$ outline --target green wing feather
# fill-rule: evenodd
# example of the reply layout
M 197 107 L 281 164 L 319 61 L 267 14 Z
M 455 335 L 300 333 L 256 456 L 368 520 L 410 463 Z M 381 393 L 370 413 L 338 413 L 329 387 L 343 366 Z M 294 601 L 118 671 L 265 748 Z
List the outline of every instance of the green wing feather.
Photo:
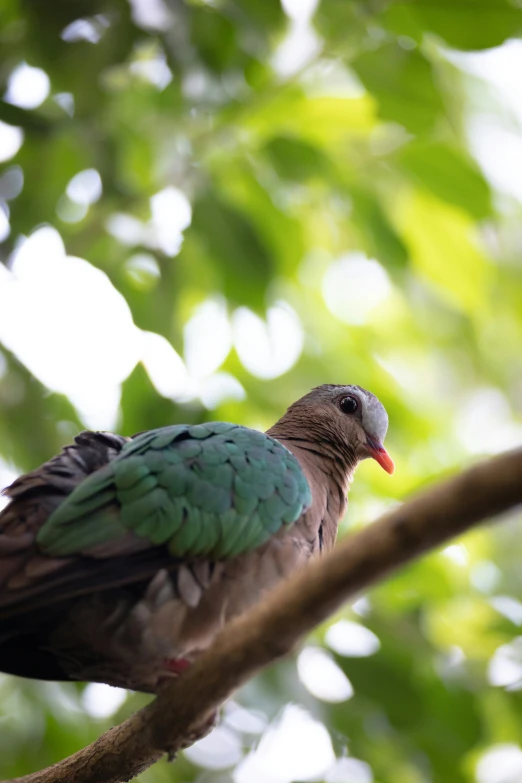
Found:
M 37 541 L 44 552 L 52 556 L 66 556 L 80 553 L 133 531 L 156 545 L 166 544 L 174 557 L 193 556 L 210 556 L 217 559 L 229 558 L 260 546 L 283 526 L 293 524 L 311 504 L 311 492 L 297 459 L 278 441 L 260 432 L 228 423 L 216 422 L 197 425 L 176 425 L 142 433 L 127 444 L 113 461 L 84 480 L 50 516 L 38 534 Z

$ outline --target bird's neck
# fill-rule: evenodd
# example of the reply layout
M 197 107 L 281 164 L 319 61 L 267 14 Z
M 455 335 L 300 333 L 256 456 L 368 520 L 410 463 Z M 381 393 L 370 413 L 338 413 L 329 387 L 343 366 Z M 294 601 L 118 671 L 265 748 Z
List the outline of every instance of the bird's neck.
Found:
M 277 439 L 296 456 L 307 472 L 311 469 L 316 476 L 321 476 L 324 482 L 328 484 L 334 481 L 341 493 L 346 497 L 358 460 L 354 449 L 341 440 L 334 440 L 325 433 L 315 427 L 313 422 L 307 421 L 294 422 L 283 417 L 267 431 L 268 435 Z

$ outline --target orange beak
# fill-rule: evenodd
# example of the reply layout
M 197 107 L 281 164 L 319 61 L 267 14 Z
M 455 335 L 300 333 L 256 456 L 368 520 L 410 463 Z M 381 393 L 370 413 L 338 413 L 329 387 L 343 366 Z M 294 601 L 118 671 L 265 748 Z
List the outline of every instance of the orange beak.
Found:
M 366 445 L 371 457 L 377 461 L 378 463 L 387 473 L 392 474 L 395 468 L 393 461 L 381 443 L 377 440 L 367 435 L 367 441 Z

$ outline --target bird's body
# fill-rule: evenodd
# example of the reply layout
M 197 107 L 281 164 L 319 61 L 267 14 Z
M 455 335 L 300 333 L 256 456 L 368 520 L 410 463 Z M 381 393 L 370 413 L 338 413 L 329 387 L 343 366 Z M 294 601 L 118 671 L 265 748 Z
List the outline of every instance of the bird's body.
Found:
M 143 433 L 131 439 L 107 433 L 82 433 L 71 446 L 33 472 L 20 478 L 5 492 L 12 500 L 0 515 L 0 670 L 26 677 L 99 681 L 143 691 L 156 691 L 165 678 L 180 673 L 232 618 L 244 612 L 280 581 L 314 555 L 333 546 L 339 521 L 345 511 L 347 490 L 358 461 L 372 455 L 390 472 L 393 466 L 382 446 L 387 424 L 386 413 L 376 398 L 358 387 L 324 385 L 297 401 L 267 434 L 221 422 L 191 426 L 177 425 Z

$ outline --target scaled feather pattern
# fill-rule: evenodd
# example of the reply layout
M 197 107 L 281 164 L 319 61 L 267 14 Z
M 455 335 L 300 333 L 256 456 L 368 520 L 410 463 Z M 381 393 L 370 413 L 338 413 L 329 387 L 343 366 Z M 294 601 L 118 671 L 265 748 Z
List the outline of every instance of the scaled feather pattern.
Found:
M 50 516 L 38 534 L 37 541 L 43 551 L 53 557 L 72 555 L 132 531 L 157 545 L 166 544 L 173 556 L 209 556 L 216 559 L 229 558 L 258 547 L 283 526 L 295 522 L 311 505 L 311 492 L 296 457 L 276 440 L 263 433 L 233 424 L 215 422 L 191 426 L 177 425 L 146 432 L 124 445 L 119 455 L 110 463 L 83 481 Z

